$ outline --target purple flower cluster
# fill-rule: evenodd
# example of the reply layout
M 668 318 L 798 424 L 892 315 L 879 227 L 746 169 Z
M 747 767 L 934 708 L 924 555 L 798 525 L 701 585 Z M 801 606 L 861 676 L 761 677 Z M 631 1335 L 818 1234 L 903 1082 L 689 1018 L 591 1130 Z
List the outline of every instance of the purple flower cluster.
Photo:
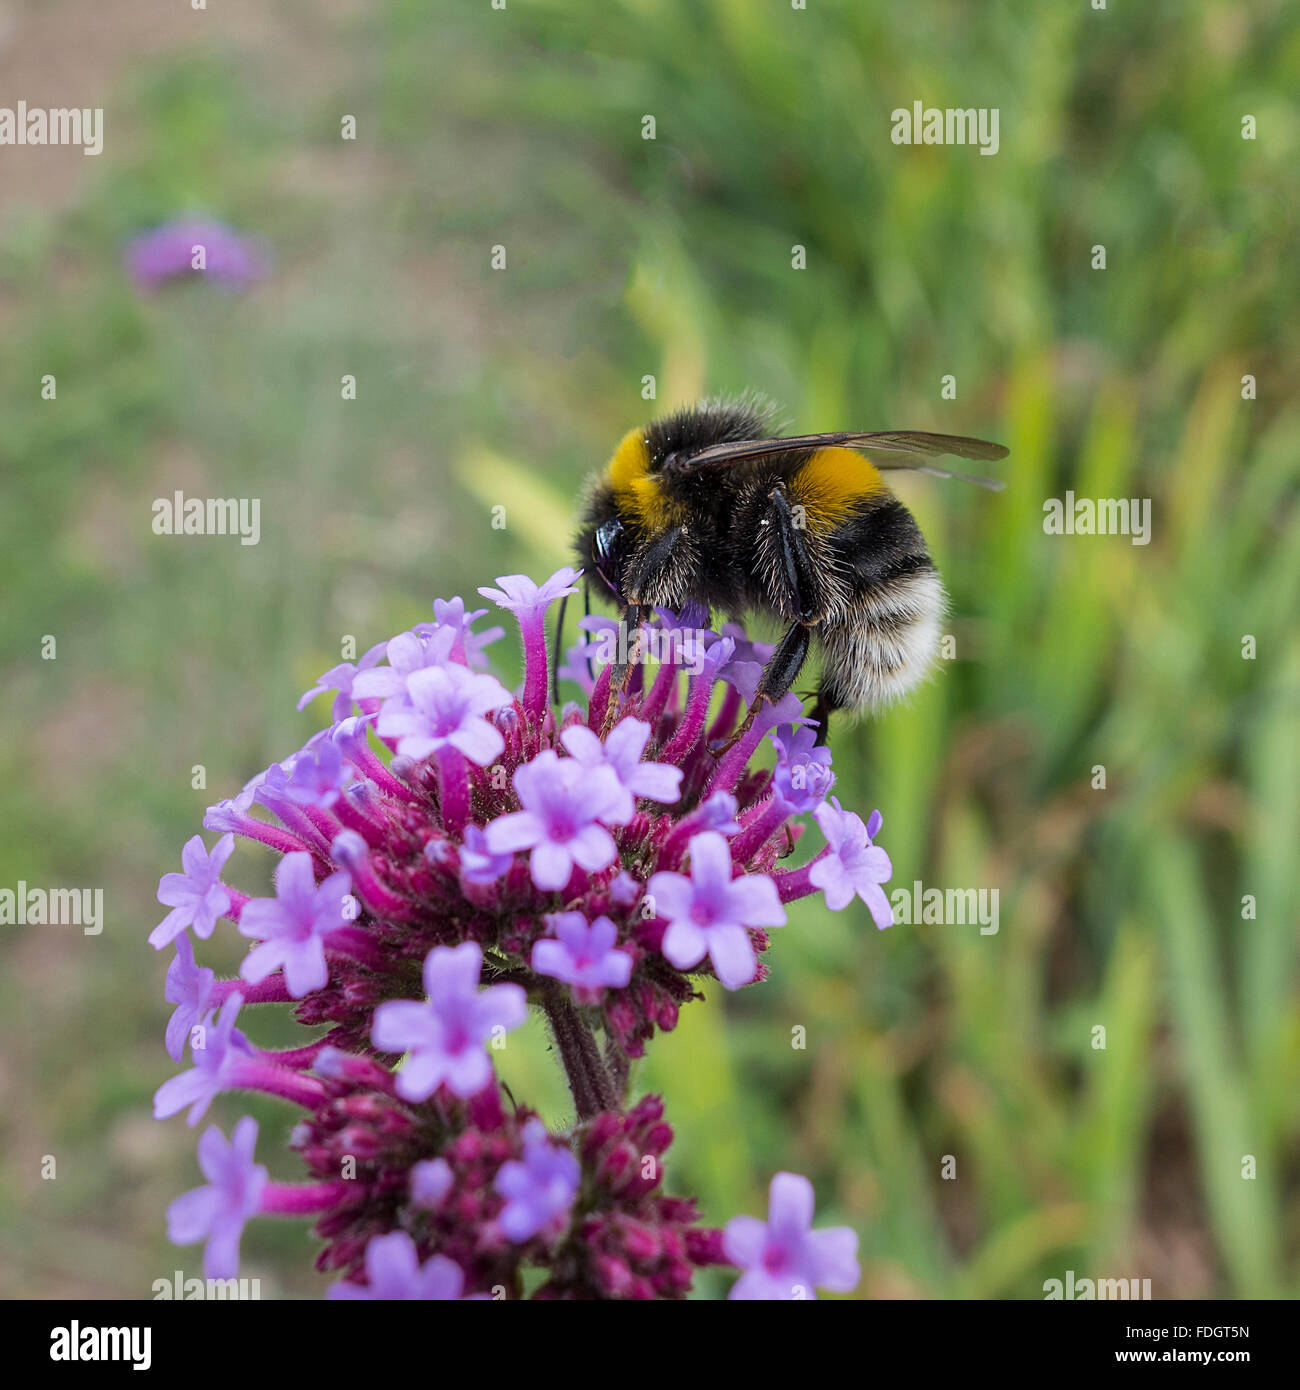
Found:
M 242 289 L 266 275 L 269 267 L 268 257 L 260 245 L 221 223 L 205 219 L 185 218 L 167 223 L 132 240 L 125 252 L 126 267 L 139 286 L 147 292 L 153 292 L 169 279 L 195 274 L 208 276 L 230 289 Z
M 855 1233 L 811 1230 L 812 1188 L 803 1177 L 778 1174 L 767 1224 L 738 1216 L 723 1231 L 700 1226 L 694 1202 L 662 1192 L 663 1156 L 672 1137 L 657 1097 L 627 1098 L 630 1063 L 710 977 L 730 991 L 762 979 L 769 930 L 787 923 L 787 904 L 819 890 L 837 911 L 860 897 L 880 927 L 891 923 L 878 811 L 866 823 L 827 796 L 835 778 L 793 695 L 765 709 L 730 748 L 763 656 L 738 628 L 686 637 L 693 675 L 670 662 L 637 669 L 624 692 L 611 692 L 610 667 L 588 679 L 582 642 L 563 665 L 587 695 L 586 706 L 551 707 L 545 612 L 578 578 L 566 568 L 540 586 L 518 575 L 479 591 L 515 616 L 523 636 L 524 680 L 513 695 L 487 669 L 483 648 L 496 638 L 459 599 L 435 604 L 434 619 L 326 672 L 301 702 L 332 693 L 332 724 L 207 813 L 205 827 L 221 836 L 210 852 L 196 835 L 158 891 L 170 911 L 149 942 L 176 950 L 167 978 L 169 1056 L 192 1064 L 158 1089 L 154 1113 L 200 1122 L 215 1096 L 236 1089 L 275 1095 L 303 1110 L 291 1142 L 312 1180 L 277 1184 L 254 1159 L 256 1123 L 240 1119 L 229 1143 L 214 1126 L 199 1141 L 205 1185 L 172 1203 L 168 1230 L 178 1243 L 205 1242 L 208 1275 L 233 1277 L 243 1223 L 256 1214 L 316 1216 L 319 1268 L 343 1275 L 331 1296 L 346 1298 L 522 1297 L 526 1267 L 548 1272 L 533 1296 L 549 1298 L 680 1298 L 701 1264 L 741 1269 L 732 1297 L 798 1298 L 856 1286 Z M 574 1097 L 576 1123 L 556 1134 L 500 1088 L 492 1061 L 532 1006 L 544 1012 Z M 300 1024 L 325 1031 L 290 1051 L 264 1051 L 234 1026 L 254 1004 L 291 1005 Z M 221 881 L 237 837 L 280 854 L 272 896 L 254 896 Z M 223 918 L 252 943 L 235 980 L 197 965 L 189 933 L 206 940 Z M 778 866 L 813 817 L 827 845 L 801 869 Z M 769 735 L 778 754 L 774 772 L 750 766 Z

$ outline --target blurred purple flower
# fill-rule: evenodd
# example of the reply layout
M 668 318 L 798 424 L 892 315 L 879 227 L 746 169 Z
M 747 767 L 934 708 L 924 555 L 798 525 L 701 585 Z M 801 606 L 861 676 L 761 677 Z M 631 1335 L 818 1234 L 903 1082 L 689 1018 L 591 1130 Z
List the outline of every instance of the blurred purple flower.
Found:
M 174 1200 L 167 1209 L 168 1236 L 174 1244 L 185 1245 L 205 1240 L 204 1273 L 208 1279 L 232 1279 L 238 1274 L 239 1246 L 245 1222 L 258 1211 L 268 1175 L 266 1168 L 253 1162 L 258 1132 L 257 1120 L 245 1115 L 235 1126 L 229 1143 L 217 1126 L 208 1127 L 197 1145 L 199 1167 L 209 1184 L 186 1192 Z
M 576 1158 L 568 1149 L 552 1142 L 544 1125 L 538 1120 L 530 1120 L 523 1129 L 524 1159 L 507 1161 L 500 1167 L 495 1183 L 496 1190 L 508 1200 L 499 1217 L 500 1230 L 515 1244 L 523 1243 L 562 1218 L 571 1208 L 580 1180 L 580 1167 Z
M 442 1157 L 415 1163 L 411 1169 L 410 1178 L 410 1193 L 412 1202 L 418 1207 L 428 1209 L 436 1208 L 450 1191 L 454 1183 L 454 1176 L 449 1164 Z
M 483 649 L 504 637 L 504 627 L 497 625 L 480 633 L 473 632 L 473 624 L 487 613 L 487 609 L 467 611 L 463 598 L 457 597 L 450 600 L 434 599 L 433 606 L 436 625 L 455 633 L 449 653 L 449 660 L 463 663 L 474 670 L 486 669 L 490 660 Z
M 191 1042 L 192 1068 L 170 1078 L 161 1085 L 154 1096 L 153 1111 L 155 1118 L 166 1118 L 188 1107 L 187 1123 L 192 1126 L 198 1123 L 215 1097 L 230 1084 L 241 1060 L 240 1041 L 235 1035 L 234 1024 L 242 1003 L 239 993 L 231 993 L 216 1016 L 209 1014 L 204 1019 L 204 1036 Z
M 196 967 L 192 943 L 183 932 L 175 941 L 176 954 L 168 970 L 165 985 L 165 1000 L 178 1005 L 167 1025 L 165 1037 L 166 1050 L 174 1062 L 181 1062 L 191 1030 L 209 1010 L 215 985 L 215 973 L 212 969 Z
M 242 289 L 269 273 L 269 258 L 260 244 L 219 222 L 189 218 L 173 221 L 134 238 L 126 247 L 125 258 L 128 271 L 143 290 L 153 292 L 169 279 L 194 274 L 205 275 L 232 289 Z
M 462 875 L 467 882 L 480 885 L 484 885 L 498 881 L 510 867 L 513 861 L 513 855 L 509 853 L 494 853 L 488 848 L 485 831 L 480 826 L 470 825 L 465 829 L 460 858 Z
M 441 1255 L 433 1255 L 421 1267 L 414 1241 L 405 1231 L 394 1231 L 385 1235 L 372 1237 L 366 1248 L 364 1261 L 367 1283 L 363 1285 L 345 1280 L 331 1286 L 327 1296 L 334 1300 L 433 1301 L 460 1300 L 464 1284 L 464 1272 L 455 1262 Z
M 743 1271 L 727 1296 L 735 1300 L 774 1300 L 815 1299 L 818 1286 L 837 1292 L 851 1292 L 861 1278 L 857 1258 L 858 1234 L 849 1226 L 811 1231 L 815 1199 L 812 1185 L 805 1176 L 781 1171 L 771 1179 L 768 1222 L 749 1216 L 734 1217 L 723 1230 L 723 1248 L 729 1260 Z
M 606 916 L 598 916 L 589 924 L 581 912 L 551 914 L 545 919 L 555 932 L 555 939 L 538 940 L 533 947 L 530 966 L 539 974 L 557 979 L 576 987 L 581 1003 L 597 1002 L 604 988 L 623 988 L 628 985 L 633 967 L 633 958 L 627 951 L 616 949 L 617 927 Z

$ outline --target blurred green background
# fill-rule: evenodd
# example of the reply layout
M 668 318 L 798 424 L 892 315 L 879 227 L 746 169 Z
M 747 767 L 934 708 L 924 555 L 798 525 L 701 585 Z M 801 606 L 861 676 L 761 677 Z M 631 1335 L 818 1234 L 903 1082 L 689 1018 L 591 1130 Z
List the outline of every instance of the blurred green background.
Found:
M 1300 1016 L 1296 988 L 1300 544 L 1296 545 L 1300 26 L 1281 0 L 890 5 L 774 0 L 510 0 L 506 10 L 412 0 L 0 5 L 0 104 L 103 105 L 106 151 L 0 150 L 0 884 L 102 885 L 106 931 L 0 927 L 0 1295 L 137 1297 L 197 1255 L 165 1244 L 161 1213 L 196 1178 L 193 1131 L 149 1119 L 150 1094 L 174 1070 L 162 1050 L 164 957 L 147 948 L 156 885 L 210 804 L 312 734 L 327 710 L 293 705 L 350 632 L 362 648 L 428 616 L 430 599 L 565 562 L 575 489 L 629 425 L 696 395 L 751 386 L 779 399 L 797 429 L 918 428 L 982 434 L 1011 446 L 1002 495 L 917 478 L 902 483 L 950 587 L 958 656 L 905 708 L 835 739 L 844 801 L 883 810 L 896 884 L 998 888 L 1001 931 L 923 924 L 877 933 L 861 905 L 838 916 L 805 902 L 774 940 L 766 986 L 691 1006 L 636 1076 L 664 1093 L 678 1134 L 668 1178 L 714 1221 L 762 1208 L 771 1172 L 792 1167 L 814 1178 L 821 1221 L 849 1221 L 862 1235 L 863 1297 L 1039 1297 L 1048 1277 L 1150 1277 L 1156 1298 L 1300 1294 Z M 192 282 L 142 297 L 121 268 L 129 236 L 187 211 L 218 217 L 272 245 L 274 274 L 247 296 Z M 151 503 L 176 491 L 262 498 L 262 543 L 153 535 Z M 890 144 L 890 111 L 913 103 L 1000 109 L 1000 152 Z M 270 1296 L 319 1293 L 306 1226 L 260 1221 L 245 1236 L 245 1268 Z M 1044 498 L 1150 497 L 1154 540 L 1044 535 Z M 560 1116 L 566 1097 L 540 1029 L 505 1064 L 517 1093 Z M 273 1176 L 298 1176 L 283 1143 L 292 1116 L 256 1105 Z M 243 943 L 227 930 L 200 957 L 232 972 Z M 234 880 L 255 889 L 268 866 L 242 850 Z M 258 1040 L 287 1043 L 294 1027 L 259 1013 Z M 228 1096 L 212 1112 L 225 1125 L 246 1107 Z

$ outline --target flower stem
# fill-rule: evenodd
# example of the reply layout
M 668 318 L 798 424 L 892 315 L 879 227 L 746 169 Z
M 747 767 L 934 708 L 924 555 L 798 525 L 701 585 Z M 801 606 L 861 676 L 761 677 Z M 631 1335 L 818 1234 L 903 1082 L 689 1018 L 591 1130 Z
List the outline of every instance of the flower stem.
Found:
M 544 1005 L 573 1095 L 579 1120 L 585 1120 L 604 1110 L 616 1108 L 618 1101 L 616 1090 L 594 1038 L 583 1022 L 567 993 L 561 986 L 547 991 Z

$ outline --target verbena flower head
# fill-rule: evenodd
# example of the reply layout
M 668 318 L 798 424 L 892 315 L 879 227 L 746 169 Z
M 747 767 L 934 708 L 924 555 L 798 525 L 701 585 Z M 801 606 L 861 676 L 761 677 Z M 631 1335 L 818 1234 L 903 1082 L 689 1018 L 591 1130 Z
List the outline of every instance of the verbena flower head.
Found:
M 486 668 L 487 633 L 460 599 L 436 602 L 433 619 L 325 672 L 302 699 L 331 696 L 331 724 L 206 813 L 215 847 L 194 836 L 159 891 L 171 913 L 149 940 L 176 950 L 167 978 L 169 1055 L 191 1064 L 158 1089 L 154 1112 L 198 1122 L 220 1094 L 255 1089 L 301 1110 L 290 1144 L 307 1170 L 304 1183 L 272 1183 L 252 1158 L 256 1130 L 241 1120 L 229 1145 L 215 1128 L 205 1132 L 200 1160 L 209 1185 L 175 1205 L 169 1229 L 179 1242 L 207 1241 L 210 1267 L 233 1273 L 240 1230 L 252 1215 L 315 1216 L 319 1269 L 340 1273 L 332 1298 L 521 1296 L 525 1268 L 545 1271 L 536 1298 L 680 1298 L 700 1265 L 730 1263 L 742 1269 L 741 1292 L 754 1290 L 754 1228 L 703 1228 L 693 1201 L 664 1192 L 664 1160 L 672 1135 L 657 1097 L 628 1098 L 630 1064 L 712 980 L 732 990 L 764 978 L 769 929 L 786 924 L 788 905 L 822 888 L 832 908 L 861 897 L 877 916 L 889 859 L 870 842 L 877 830 L 828 801 L 830 753 L 816 745 L 795 695 L 763 709 L 731 746 L 765 654 L 740 631 L 686 633 L 674 648 L 682 660 L 636 668 L 623 692 L 576 660 L 567 668 L 584 703 L 552 707 L 545 617 L 578 576 L 566 568 L 542 584 L 511 575 L 480 591 L 517 620 L 523 647 L 524 681 L 512 694 Z M 554 1134 L 498 1083 L 495 1060 L 518 1040 L 530 1005 L 543 1015 L 573 1094 L 574 1123 Z M 803 1206 L 775 1193 L 759 1266 L 779 1284 L 778 1254 L 803 1281 L 841 1288 L 849 1267 L 800 1223 Z M 204 940 L 222 918 L 252 943 L 236 980 L 221 980 L 196 961 L 188 931 Z M 263 1004 L 287 1005 L 310 1034 L 288 1051 L 266 1051 L 234 1026 Z M 251 860 L 227 883 L 237 839 L 280 856 L 271 894 Z M 800 869 L 782 866 L 807 826 L 812 815 L 828 843 Z M 764 771 L 756 756 L 771 735 L 778 767 Z

